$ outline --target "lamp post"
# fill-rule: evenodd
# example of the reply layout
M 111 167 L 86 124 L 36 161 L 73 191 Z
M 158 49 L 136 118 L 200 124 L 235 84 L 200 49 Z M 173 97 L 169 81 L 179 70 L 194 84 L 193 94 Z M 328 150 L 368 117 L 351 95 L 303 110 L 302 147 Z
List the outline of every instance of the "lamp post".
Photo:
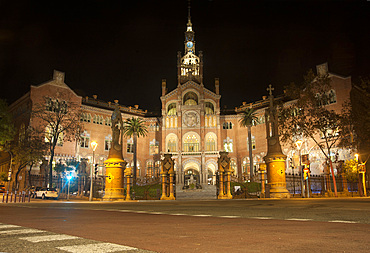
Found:
M 303 172 L 301 166 L 302 168 L 301 161 L 301 149 L 303 142 L 302 140 L 298 140 L 295 142 L 295 146 L 296 145 L 299 152 L 299 170 L 298 170 L 301 174 L 301 193 L 302 197 L 304 197 L 304 193 L 303 188 L 304 188 L 303 179 Z
M 70 181 L 72 178 L 73 177 L 69 174 L 67 177 L 68 183 L 68 187 L 67 200 L 69 200 L 69 193 L 70 185 Z
M 94 158 L 96 148 L 97 148 L 98 143 L 96 141 L 92 141 L 94 142 L 91 142 L 91 147 L 93 151 L 93 159 L 90 170 L 90 192 L 89 201 L 92 201 L 93 199 L 93 169 L 95 161 L 95 156 Z

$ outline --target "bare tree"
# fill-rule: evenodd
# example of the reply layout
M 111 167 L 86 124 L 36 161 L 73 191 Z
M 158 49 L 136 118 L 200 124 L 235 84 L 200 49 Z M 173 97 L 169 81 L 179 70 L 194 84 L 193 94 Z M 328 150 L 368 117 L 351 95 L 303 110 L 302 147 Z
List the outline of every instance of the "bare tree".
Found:
M 75 141 L 79 140 L 82 129 L 82 124 L 80 123 L 81 113 L 80 105 L 73 101 L 69 95 L 65 93 L 57 93 L 57 97 L 52 98 L 50 97 L 44 97 L 42 101 L 34 104 L 32 112 L 33 118 L 40 120 L 40 124 L 38 127 L 39 131 L 45 132 L 45 140 L 48 145 L 48 149 L 50 157 L 49 168 L 49 184 L 52 188 L 52 163 L 57 145 L 63 145 L 64 142 L 69 141 Z

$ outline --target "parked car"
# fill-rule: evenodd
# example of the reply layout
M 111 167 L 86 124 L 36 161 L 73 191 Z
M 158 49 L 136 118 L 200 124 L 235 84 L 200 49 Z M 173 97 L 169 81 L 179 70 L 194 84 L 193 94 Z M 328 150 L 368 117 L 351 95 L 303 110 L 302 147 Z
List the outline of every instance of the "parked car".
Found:
M 36 187 L 34 195 L 35 198 L 40 198 L 44 199 L 51 198 L 57 199 L 58 197 L 58 193 L 56 189 L 54 188 L 46 188 Z
M 0 185 L 0 193 L 5 193 L 6 191 L 5 185 Z

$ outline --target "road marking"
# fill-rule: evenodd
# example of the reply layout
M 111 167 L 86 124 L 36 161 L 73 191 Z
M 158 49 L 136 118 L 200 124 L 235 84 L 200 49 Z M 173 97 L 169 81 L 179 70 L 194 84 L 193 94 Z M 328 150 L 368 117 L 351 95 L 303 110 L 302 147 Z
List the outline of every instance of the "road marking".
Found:
M 294 218 L 289 218 L 291 219 L 286 219 L 284 220 L 291 221 L 312 221 L 312 219 L 308 219 Z
M 338 223 L 358 223 L 353 221 L 338 220 L 331 220 L 333 221 L 329 221 L 327 222 Z
M 193 215 L 191 216 L 198 217 L 209 217 L 213 215 L 202 214 L 198 214 L 200 215 Z
M 135 213 L 149 213 L 151 212 L 145 211 L 135 211 Z
M 76 253 L 81 253 L 79 252 L 88 253 L 100 253 L 111 252 L 120 251 L 137 250 L 137 248 L 115 244 L 109 243 L 100 243 L 96 244 L 76 245 L 71 246 L 57 247 L 55 248 L 69 252 Z
M 217 216 L 220 218 L 240 218 L 240 216 Z
M 59 234 L 55 235 L 38 236 L 24 237 L 18 239 L 26 240 L 30 242 L 35 242 L 33 243 L 49 241 L 65 240 L 80 239 L 79 237 L 67 235 Z
M 4 231 L 0 231 L 0 234 L 11 234 L 9 235 L 15 234 L 19 234 L 36 233 L 43 233 L 47 231 L 45 231 L 34 229 L 20 229 L 18 230 L 12 230 Z
M 176 213 L 174 214 L 169 214 L 171 215 L 180 216 L 184 216 L 188 214 Z
M 164 214 L 163 212 L 148 212 L 149 214 L 153 214 L 157 215 Z
M 117 210 L 115 211 L 126 212 L 133 212 L 133 210 Z
M 20 226 L 15 225 L 11 225 L 1 224 L 0 227 L 0 229 L 13 228 L 19 228 Z
M 253 219 L 258 219 L 265 220 L 272 219 L 272 217 L 249 217 Z

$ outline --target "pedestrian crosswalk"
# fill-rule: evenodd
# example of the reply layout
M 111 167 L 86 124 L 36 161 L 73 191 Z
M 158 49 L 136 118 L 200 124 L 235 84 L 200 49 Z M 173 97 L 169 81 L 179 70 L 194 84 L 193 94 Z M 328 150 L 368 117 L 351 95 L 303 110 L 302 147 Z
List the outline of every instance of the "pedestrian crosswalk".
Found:
M 53 233 L 48 231 L 24 227 L 16 225 L 0 223 L 0 252 L 5 252 L 10 253 L 17 252 L 62 252 L 81 253 L 79 252 L 88 253 L 101 253 L 110 252 L 121 253 L 136 252 L 134 253 L 144 252 L 148 253 L 151 252 L 128 246 L 105 242 L 101 242 L 70 235 Z

